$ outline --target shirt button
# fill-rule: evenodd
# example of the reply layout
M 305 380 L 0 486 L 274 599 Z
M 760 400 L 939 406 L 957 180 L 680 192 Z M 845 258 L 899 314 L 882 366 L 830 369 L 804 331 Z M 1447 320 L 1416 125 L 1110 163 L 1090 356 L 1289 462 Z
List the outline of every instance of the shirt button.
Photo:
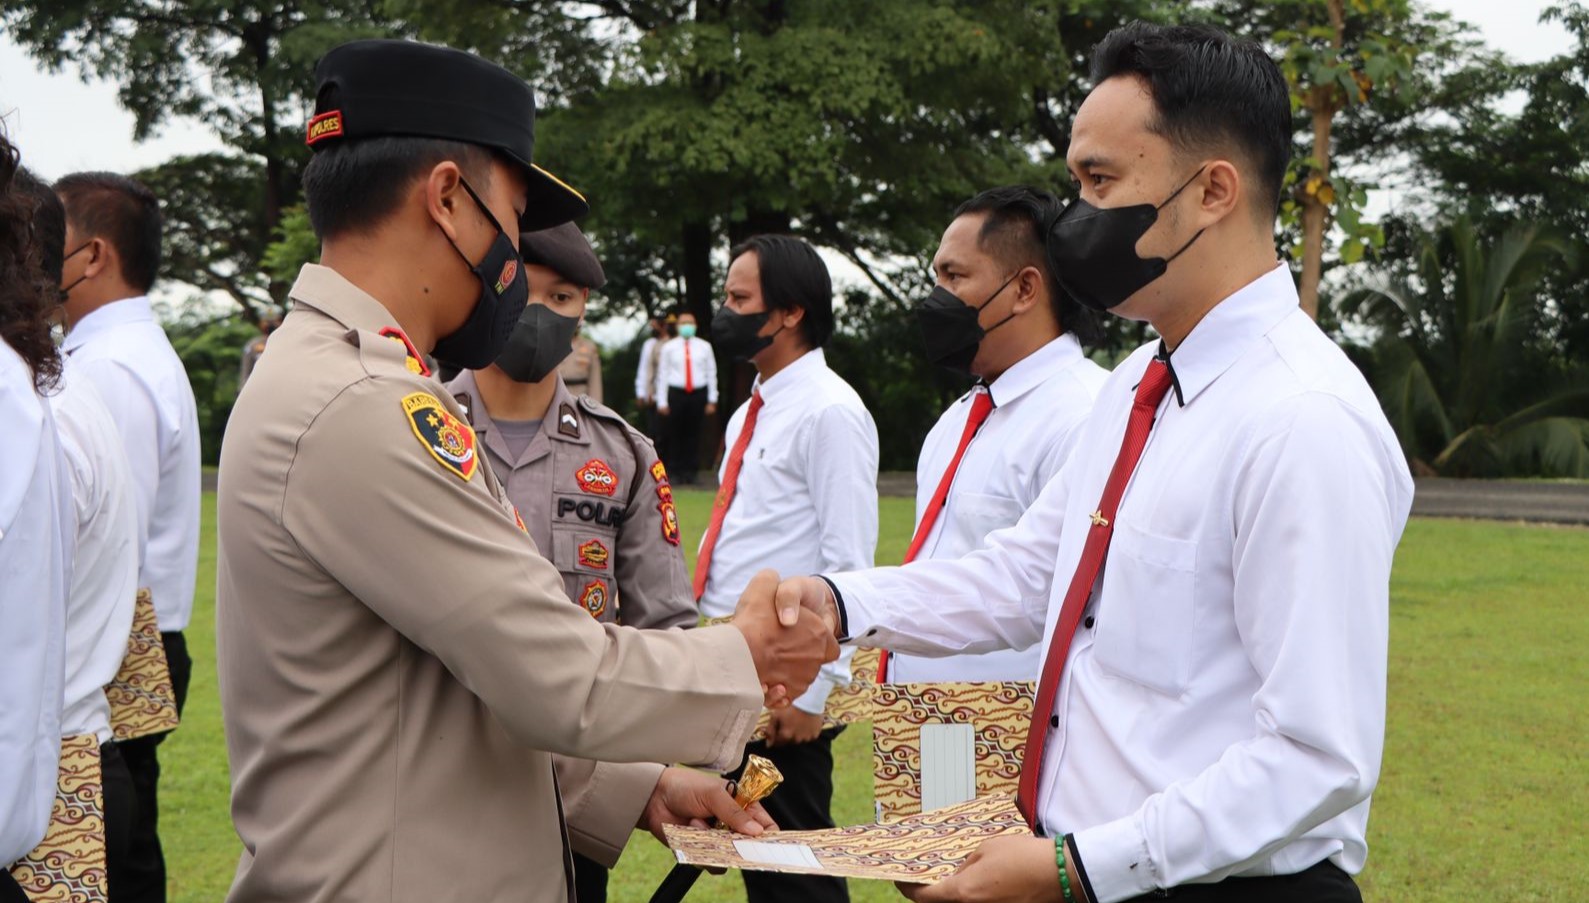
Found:
M 1084 626 L 1089 629 L 1093 628 L 1095 622 L 1094 617 L 1089 615 L 1084 620 Z
M 1057 714 L 1050 716 L 1050 724 L 1051 728 L 1057 729 L 1059 725 L 1059 720 Z

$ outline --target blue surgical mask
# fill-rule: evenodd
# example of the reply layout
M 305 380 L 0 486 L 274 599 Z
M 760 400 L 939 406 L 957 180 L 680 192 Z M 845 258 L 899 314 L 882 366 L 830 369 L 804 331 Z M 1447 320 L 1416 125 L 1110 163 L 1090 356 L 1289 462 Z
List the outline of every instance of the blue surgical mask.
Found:
M 695 324 L 680 324 L 677 328 L 680 336 L 686 338 L 690 338 L 696 335 L 697 328 Z

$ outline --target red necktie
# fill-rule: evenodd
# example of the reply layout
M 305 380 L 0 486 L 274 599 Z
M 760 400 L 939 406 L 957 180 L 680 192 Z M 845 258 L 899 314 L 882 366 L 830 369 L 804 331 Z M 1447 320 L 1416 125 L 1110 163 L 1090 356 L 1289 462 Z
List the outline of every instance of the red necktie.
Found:
M 969 445 L 995 406 L 990 391 L 983 386 L 974 391 L 971 408 L 959 444 L 922 516 L 904 559 L 904 564 L 915 560 L 946 503 L 947 497 L 961 461 Z M 887 670 L 890 656 L 887 650 L 881 650 L 877 682 L 887 683 Z
M 692 393 L 694 389 L 693 373 L 689 338 L 685 338 L 684 351 L 684 389 L 686 393 Z
M 1074 634 L 1107 553 L 1118 504 L 1145 447 L 1159 405 L 1173 380 L 1165 362 L 1156 357 L 1150 362 L 1138 387 L 1121 447 L 1096 511 L 1091 516 L 1092 524 L 1078 565 L 1068 589 L 1048 649 L 1037 691 L 1031 723 L 1023 755 L 1016 802 L 1020 812 L 1035 832 L 1038 779 L 1057 693 Z
M 698 554 L 693 583 L 694 598 L 698 603 L 704 593 L 709 573 L 711 557 L 725 518 L 733 499 L 745 452 L 751 438 L 763 401 L 758 389 L 753 392 L 743 427 L 729 456 L 724 472 L 724 476 L 715 500 L 712 518 Z

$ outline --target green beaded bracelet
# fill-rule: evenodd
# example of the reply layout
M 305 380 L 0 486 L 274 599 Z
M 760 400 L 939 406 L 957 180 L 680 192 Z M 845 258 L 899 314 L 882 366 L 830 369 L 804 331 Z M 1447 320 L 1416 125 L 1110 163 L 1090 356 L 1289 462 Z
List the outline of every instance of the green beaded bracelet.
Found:
M 1061 888 L 1063 903 L 1075 903 L 1067 868 L 1065 862 L 1063 838 L 1055 838 L 1056 863 L 1058 870 Z

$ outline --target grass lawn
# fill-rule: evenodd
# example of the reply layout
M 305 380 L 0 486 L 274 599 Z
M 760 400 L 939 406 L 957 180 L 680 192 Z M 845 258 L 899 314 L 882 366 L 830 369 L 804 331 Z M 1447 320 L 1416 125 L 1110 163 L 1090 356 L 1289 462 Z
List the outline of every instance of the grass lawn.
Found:
M 1371 858 L 1361 879 L 1367 899 L 1411 903 L 1457 900 L 1552 901 L 1589 899 L 1589 855 L 1580 846 L 1589 802 L 1589 655 L 1589 591 L 1589 531 L 1463 521 L 1416 520 L 1410 524 L 1399 552 L 1393 586 L 1389 721 L 1385 763 L 1371 821 Z M 198 595 L 188 641 L 196 663 L 185 723 L 163 747 L 163 827 L 173 902 L 208 903 L 224 896 L 236 863 L 238 843 L 229 821 L 227 770 L 213 666 L 214 496 L 206 493 Z M 835 815 L 841 825 L 871 818 L 870 738 L 865 726 L 845 732 L 838 740 Z M 669 853 L 647 835 L 638 835 L 615 873 L 610 897 L 617 903 L 646 900 L 673 862 Z M 911 528 L 911 500 L 884 498 L 878 563 L 898 563 Z M 690 556 L 708 517 L 711 495 L 698 491 L 678 491 L 680 515 Z M 739 878 L 704 876 L 689 898 L 693 901 L 743 901 Z M 851 896 L 858 901 L 900 900 L 891 886 L 854 881 Z

